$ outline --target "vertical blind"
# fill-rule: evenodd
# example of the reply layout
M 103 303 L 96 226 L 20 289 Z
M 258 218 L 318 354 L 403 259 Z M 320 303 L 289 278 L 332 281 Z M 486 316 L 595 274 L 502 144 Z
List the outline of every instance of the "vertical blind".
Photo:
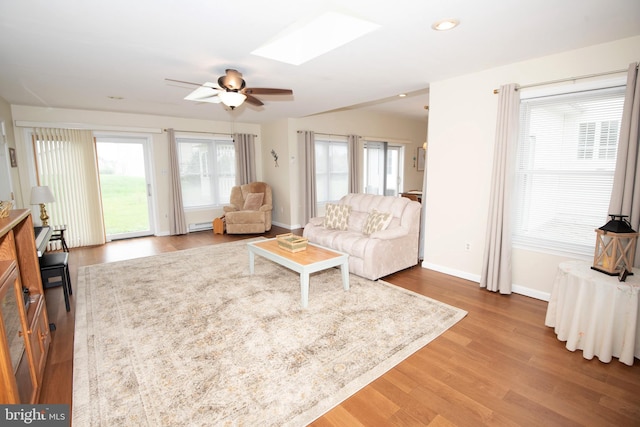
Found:
M 51 225 L 66 225 L 65 239 L 70 247 L 84 246 L 101 244 L 105 242 L 95 145 L 91 131 L 74 129 L 56 129 L 36 128 L 33 134 L 33 144 L 38 184 L 49 186 L 55 198 L 55 202 L 47 204 Z
M 596 237 L 594 230 L 607 222 L 616 160 L 617 144 L 624 99 L 624 86 L 521 100 L 520 117 L 520 130 L 516 166 L 514 243 L 537 248 L 592 256 Z

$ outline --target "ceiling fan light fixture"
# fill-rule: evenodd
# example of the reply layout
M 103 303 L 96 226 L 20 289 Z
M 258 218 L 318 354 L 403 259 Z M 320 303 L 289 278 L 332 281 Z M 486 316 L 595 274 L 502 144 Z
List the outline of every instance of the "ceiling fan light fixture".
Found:
M 246 95 L 235 91 L 221 91 L 218 95 L 222 102 L 224 104 L 233 109 L 241 105 L 246 99 Z

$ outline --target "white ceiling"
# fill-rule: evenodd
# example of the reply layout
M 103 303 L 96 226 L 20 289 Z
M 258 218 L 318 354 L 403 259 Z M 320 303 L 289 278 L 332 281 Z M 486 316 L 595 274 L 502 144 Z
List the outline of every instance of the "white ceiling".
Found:
M 425 119 L 429 83 L 514 62 L 628 37 L 640 34 L 640 0 L 406 0 L 384 1 L 358 0 L 250 0 L 242 1 L 188 0 L 113 0 L 107 1 L 65 0 L 1 0 L 0 5 L 0 96 L 12 104 L 140 113 L 204 119 L 261 123 L 287 117 L 296 118 L 351 107 L 380 110 Z M 305 20 L 328 10 L 338 10 L 382 25 L 378 30 L 297 67 L 255 56 L 249 53 L 299 20 Z M 164 81 L 168 78 L 195 82 L 216 81 L 227 67 L 241 70 L 249 87 L 292 88 L 293 96 L 258 96 L 266 105 L 258 108 L 245 104 L 231 113 L 220 104 L 197 103 L 183 99 L 194 87 Z M 457 18 L 462 25 L 448 32 L 432 31 L 431 24 L 443 18 Z M 400 100 L 396 95 L 405 92 L 411 95 Z

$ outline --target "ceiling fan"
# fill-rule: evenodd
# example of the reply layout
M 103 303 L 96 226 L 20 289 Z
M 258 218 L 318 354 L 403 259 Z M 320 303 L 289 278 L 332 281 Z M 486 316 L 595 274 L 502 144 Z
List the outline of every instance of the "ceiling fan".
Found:
M 289 89 L 263 88 L 247 88 L 241 73 L 234 69 L 226 69 L 225 75 L 218 78 L 217 83 L 208 82 L 201 84 L 171 79 L 164 79 L 168 81 L 189 84 L 199 86 L 196 90 L 189 94 L 183 99 L 201 102 L 222 103 L 233 109 L 239 106 L 245 101 L 256 106 L 261 106 L 265 104 L 253 95 L 292 95 L 293 91 Z

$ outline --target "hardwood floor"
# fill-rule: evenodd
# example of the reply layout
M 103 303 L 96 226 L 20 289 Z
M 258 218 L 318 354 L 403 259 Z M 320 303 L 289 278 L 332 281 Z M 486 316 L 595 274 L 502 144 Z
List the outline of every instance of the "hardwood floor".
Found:
M 387 281 L 465 310 L 469 314 L 452 328 L 375 381 L 314 422 L 313 426 L 466 426 L 489 425 L 534 426 L 640 426 L 640 360 L 631 368 L 615 360 L 608 364 L 584 359 L 581 352 L 569 352 L 544 323 L 547 303 L 519 295 L 504 296 L 479 289 L 476 283 L 417 267 L 385 277 Z M 65 312 L 62 289 L 58 287 L 46 290 L 47 305 L 50 321 L 56 323 L 41 392 L 41 403 L 71 403 L 75 300 L 71 295 L 71 312 Z M 211 231 L 172 237 L 150 237 L 113 242 L 97 247 L 70 249 L 70 265 L 72 284 L 77 284 L 77 267 L 145 256 L 254 236 L 214 235 Z M 273 227 L 270 236 L 289 231 Z

